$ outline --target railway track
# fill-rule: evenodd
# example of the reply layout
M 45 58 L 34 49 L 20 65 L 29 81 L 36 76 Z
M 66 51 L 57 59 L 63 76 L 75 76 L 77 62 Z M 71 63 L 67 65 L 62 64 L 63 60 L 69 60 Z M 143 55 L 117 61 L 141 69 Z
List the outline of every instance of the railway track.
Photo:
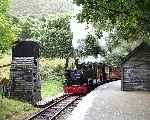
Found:
M 81 98 L 81 96 L 74 96 L 68 95 L 64 95 L 64 98 L 63 96 L 59 98 L 57 98 L 57 100 L 52 104 L 42 110 L 36 114 L 25 120 L 55 120 L 59 115 L 62 111 L 64 111 L 67 107 L 71 106 L 74 102 Z
M 68 95 L 66 94 L 64 94 L 51 100 L 43 103 L 44 104 L 39 103 L 34 106 L 40 108 L 45 108 L 61 100 L 61 99 L 65 99 Z

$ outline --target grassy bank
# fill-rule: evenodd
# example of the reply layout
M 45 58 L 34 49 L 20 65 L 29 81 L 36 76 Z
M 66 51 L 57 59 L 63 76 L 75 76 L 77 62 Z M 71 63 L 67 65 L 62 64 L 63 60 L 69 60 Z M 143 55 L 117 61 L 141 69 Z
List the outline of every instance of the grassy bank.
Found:
M 53 96 L 63 91 L 63 86 L 62 81 L 48 80 L 46 82 L 45 80 L 42 84 L 42 90 L 41 88 L 42 93 L 42 97 L 43 99 L 47 97 Z
M 63 82 L 64 78 L 63 74 L 64 62 L 66 62 L 62 59 L 52 59 L 54 60 L 46 59 L 42 58 L 41 60 L 40 58 L 40 69 L 41 85 L 41 93 L 43 98 L 49 97 L 57 94 L 63 91 Z M 37 110 L 39 110 L 30 105 L 29 104 L 14 100 L 8 99 L 6 98 L 2 99 L 0 95 L 0 120 L 17 120 L 21 117 L 22 118 L 26 116 L 26 114 L 32 113 L 33 112 Z M 5 67 L 0 69 L 0 78 L 7 77 L 5 78 L 9 78 L 9 67 Z M 2 65 L 9 64 L 11 60 L 11 56 L 9 55 L 4 55 L 0 60 L 0 65 Z
M 41 77 L 42 87 L 41 85 L 42 96 L 43 98 L 55 95 L 63 91 L 63 83 L 64 77 L 63 73 L 64 65 L 65 62 L 64 59 L 52 59 L 54 60 L 44 59 L 44 58 L 40 60 L 41 69 L 39 70 L 41 70 L 40 74 L 41 72 Z
M 18 101 L 5 98 L 3 100 L 0 95 L 0 120 L 21 120 L 18 118 L 23 118 L 23 116 L 25 116 L 30 113 L 37 111 L 38 109 L 33 107 L 33 106 L 26 103 L 25 103 Z
M 11 63 L 11 55 L 5 54 L 2 56 L 0 56 L 0 66 L 6 65 Z M 9 66 L 7 67 L 0 68 L 0 78 L 5 78 L 4 77 L 8 79 L 9 79 L 9 73 L 10 73 L 9 69 L 10 67 Z M 0 79 L 0 80 L 1 80 L 2 79 Z

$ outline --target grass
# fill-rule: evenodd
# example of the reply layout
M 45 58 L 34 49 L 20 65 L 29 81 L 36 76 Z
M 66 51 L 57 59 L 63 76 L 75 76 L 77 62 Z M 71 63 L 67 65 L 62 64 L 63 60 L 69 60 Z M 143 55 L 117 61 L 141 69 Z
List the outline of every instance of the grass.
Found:
M 25 116 L 30 113 L 37 111 L 38 109 L 29 104 L 14 100 L 13 100 L 6 98 L 2 99 L 0 96 L 0 120 L 19 120 L 19 118 L 23 118 L 23 116 Z
M 48 66 L 49 69 L 53 71 L 54 69 L 54 71 L 58 68 L 58 69 L 62 70 L 64 67 L 65 63 L 65 59 L 61 59 L 57 58 L 55 59 L 41 58 L 40 61 L 40 66 L 41 68 L 47 66 Z M 62 67 L 60 68 L 57 67 Z
M 1 56 L 0 61 L 0 66 L 4 65 L 12 63 L 11 62 L 11 55 L 7 54 L 5 54 Z
M 65 60 L 63 59 L 52 59 L 54 60 L 46 59 L 42 58 L 41 60 L 40 58 L 40 67 L 41 85 L 42 97 L 45 98 L 51 96 L 53 96 L 63 91 L 63 81 L 64 79 L 63 72 Z M 0 95 L 0 120 L 18 120 L 20 116 L 22 118 L 28 114 L 38 110 L 39 109 L 37 109 L 30 105 L 29 104 L 18 101 L 5 98 L 3 100 Z M 2 55 L 4 56 L 0 58 L 0 65 L 2 65 L 9 64 L 11 61 L 11 56 L 9 55 Z M 9 68 L 11 67 L 0 68 L 0 78 L 4 77 L 9 78 Z
M 42 84 L 42 90 L 41 88 L 42 94 L 42 98 L 44 98 L 48 97 L 53 96 L 63 91 L 63 86 L 62 81 L 48 80 L 46 82 L 45 80 Z
M 64 78 L 63 74 L 64 64 L 65 63 L 64 59 L 52 59 L 54 60 L 44 59 L 45 58 L 41 59 L 41 76 L 42 82 L 41 80 L 42 84 L 41 88 L 42 94 L 42 98 L 44 98 L 55 95 L 63 91 L 63 82 Z

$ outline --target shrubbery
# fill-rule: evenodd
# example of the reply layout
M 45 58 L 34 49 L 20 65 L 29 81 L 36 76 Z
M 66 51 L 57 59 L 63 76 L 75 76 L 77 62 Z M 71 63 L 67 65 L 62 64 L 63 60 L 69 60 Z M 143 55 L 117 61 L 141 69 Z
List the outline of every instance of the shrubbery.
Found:
M 57 59 L 59 58 L 51 60 L 42 58 L 40 61 L 40 74 L 42 82 L 42 97 L 46 97 L 57 94 L 58 92 L 62 92 L 63 88 L 64 74 L 64 63 L 65 63 L 64 59 Z
M 41 80 L 61 80 L 63 79 L 59 79 L 63 77 L 64 67 L 64 63 L 65 63 L 64 59 L 57 59 L 59 58 L 51 60 L 42 58 L 40 61 L 40 72 Z
M 13 25 L 11 21 L 7 15 L 7 11 L 9 7 L 9 0 L 0 0 L 0 53 L 3 53 L 11 47 L 13 43 L 16 39 L 16 35 L 14 30 Z

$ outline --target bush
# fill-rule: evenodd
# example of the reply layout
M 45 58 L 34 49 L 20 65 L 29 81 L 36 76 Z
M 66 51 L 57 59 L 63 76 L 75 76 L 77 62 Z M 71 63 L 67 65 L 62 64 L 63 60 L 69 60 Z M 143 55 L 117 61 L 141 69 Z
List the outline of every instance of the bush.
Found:
M 40 61 L 40 72 L 41 80 L 54 80 L 58 81 L 63 79 L 64 67 L 65 60 L 63 59 L 59 59 L 59 58 L 51 60 L 42 58 Z
M 64 71 L 64 66 L 65 60 L 63 59 L 57 59 L 59 58 L 51 60 L 43 58 L 40 61 L 40 73 L 42 85 L 41 89 L 42 93 L 42 96 L 43 98 L 55 95 L 59 93 L 60 91 L 61 93 L 63 89 Z

